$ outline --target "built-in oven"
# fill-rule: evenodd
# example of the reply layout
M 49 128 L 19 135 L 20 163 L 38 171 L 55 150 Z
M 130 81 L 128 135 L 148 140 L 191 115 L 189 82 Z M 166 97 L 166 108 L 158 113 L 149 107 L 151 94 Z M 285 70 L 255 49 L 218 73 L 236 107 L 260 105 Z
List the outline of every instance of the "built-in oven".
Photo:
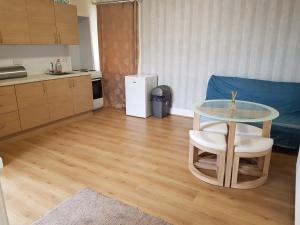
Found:
M 93 109 L 95 110 L 101 108 L 103 105 L 103 93 L 102 82 L 102 78 L 100 77 L 92 77 L 92 81 L 93 97 Z

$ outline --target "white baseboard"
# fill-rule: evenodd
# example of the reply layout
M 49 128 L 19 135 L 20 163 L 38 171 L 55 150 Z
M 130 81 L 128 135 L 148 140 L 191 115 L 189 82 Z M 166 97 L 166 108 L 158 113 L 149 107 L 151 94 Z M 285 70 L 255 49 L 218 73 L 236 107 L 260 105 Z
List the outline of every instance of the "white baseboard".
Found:
M 175 107 L 171 108 L 170 114 L 175 115 L 189 117 L 193 117 L 194 115 L 193 111 L 191 110 L 186 109 L 174 108 Z

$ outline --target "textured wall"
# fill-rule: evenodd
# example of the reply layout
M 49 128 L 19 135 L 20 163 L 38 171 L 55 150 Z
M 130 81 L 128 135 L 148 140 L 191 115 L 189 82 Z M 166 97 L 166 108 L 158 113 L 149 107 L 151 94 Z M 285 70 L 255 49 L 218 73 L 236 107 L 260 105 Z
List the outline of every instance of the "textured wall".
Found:
M 142 0 L 141 43 L 142 48 L 141 57 L 141 73 L 158 73 L 160 83 L 170 85 L 174 93 L 174 107 L 184 109 L 190 109 L 193 103 L 204 99 L 208 79 L 213 74 L 231 75 L 243 77 L 263 79 L 278 81 L 289 81 L 300 82 L 300 0 Z

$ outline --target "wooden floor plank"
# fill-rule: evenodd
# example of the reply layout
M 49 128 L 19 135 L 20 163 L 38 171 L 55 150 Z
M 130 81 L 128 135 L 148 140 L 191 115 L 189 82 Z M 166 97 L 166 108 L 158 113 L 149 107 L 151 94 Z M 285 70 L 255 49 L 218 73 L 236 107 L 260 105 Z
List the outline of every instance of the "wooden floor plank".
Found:
M 4 158 L 5 168 L 0 176 L 7 205 L 9 218 L 11 225 L 28 225 L 53 208 L 58 204 L 83 188 L 87 187 L 111 197 L 137 207 L 149 213 L 162 218 L 174 224 L 209 225 L 284 225 L 292 225 L 294 222 L 295 156 L 273 152 L 271 163 L 270 176 L 268 182 L 260 188 L 249 190 L 237 190 L 214 186 L 201 182 L 190 173 L 187 167 L 188 155 L 188 130 L 192 128 L 192 119 L 182 117 L 172 116 L 162 119 L 151 118 L 143 119 L 125 116 L 124 111 L 106 108 L 95 113 L 93 117 L 42 133 L 36 136 L 0 147 L 0 155 Z

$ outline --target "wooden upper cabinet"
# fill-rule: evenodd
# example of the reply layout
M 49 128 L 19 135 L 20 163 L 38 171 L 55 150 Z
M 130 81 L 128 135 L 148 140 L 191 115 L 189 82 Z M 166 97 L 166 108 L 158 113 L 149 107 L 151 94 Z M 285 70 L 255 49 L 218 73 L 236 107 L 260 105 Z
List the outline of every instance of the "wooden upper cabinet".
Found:
M 27 13 L 26 6 L 26 0 L 0 0 L 0 44 L 30 44 L 29 28 L 28 23 Z
M 58 34 L 58 41 L 60 44 L 67 45 L 75 45 L 79 44 L 79 34 L 78 30 L 77 11 L 77 7 L 73 5 L 58 4 L 54 4 L 55 10 L 56 22 L 56 26 Z
M 21 124 L 22 130 L 31 128 L 48 123 L 49 121 L 49 108 L 48 110 L 46 87 L 44 82 L 33 82 L 35 83 L 20 84 L 15 86 L 18 105 Z
M 73 78 L 74 86 L 73 90 L 74 102 L 74 110 L 76 114 L 86 112 L 92 110 L 93 104 L 92 85 L 91 77 L 89 76 L 78 76 L 80 77 L 75 77 Z
M 50 116 L 50 120 L 53 121 L 65 118 L 74 115 L 73 97 L 72 88 L 73 90 L 73 85 L 72 78 L 66 78 L 64 79 L 57 79 L 53 80 L 45 81 L 47 90 L 47 96 L 49 108 Z
M 32 44 L 58 44 L 58 37 L 56 27 L 56 21 L 55 16 L 54 5 L 53 1 L 47 0 L 26 0 L 27 4 L 27 8 L 29 25 L 30 38 Z

